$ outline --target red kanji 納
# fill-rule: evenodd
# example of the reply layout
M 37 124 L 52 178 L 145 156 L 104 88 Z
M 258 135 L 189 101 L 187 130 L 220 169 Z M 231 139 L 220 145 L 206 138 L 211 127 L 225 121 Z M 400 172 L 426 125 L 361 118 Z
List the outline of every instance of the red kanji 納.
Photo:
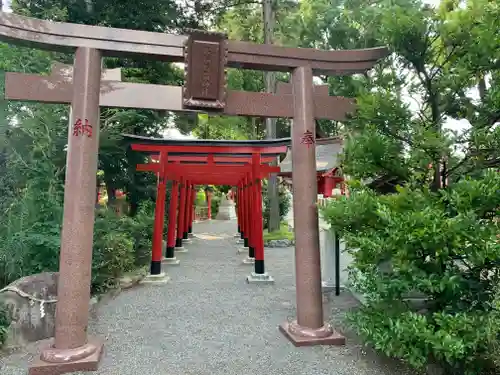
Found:
M 81 119 L 78 119 L 75 123 L 73 127 L 73 136 L 87 135 L 90 139 L 92 136 L 92 126 L 86 118 L 83 123 Z

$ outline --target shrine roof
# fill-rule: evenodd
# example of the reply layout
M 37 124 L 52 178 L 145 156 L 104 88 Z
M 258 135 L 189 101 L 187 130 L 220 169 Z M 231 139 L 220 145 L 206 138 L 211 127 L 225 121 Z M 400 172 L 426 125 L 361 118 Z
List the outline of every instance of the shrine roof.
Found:
M 340 154 L 342 153 L 343 145 L 343 140 L 340 138 L 327 138 L 323 139 L 316 139 L 316 171 L 321 172 L 328 171 L 340 167 Z M 279 165 L 281 169 L 280 175 L 284 175 L 291 174 L 292 170 L 292 151 L 290 147 L 285 157 Z
M 232 155 L 236 156 L 251 155 L 250 149 L 256 149 L 264 156 L 279 156 L 283 152 L 276 152 L 276 149 L 282 147 L 289 147 L 291 143 L 291 138 L 272 139 L 260 140 L 219 140 L 197 139 L 182 139 L 160 138 L 142 136 L 127 134 L 121 134 L 128 144 L 136 144 L 152 146 L 150 150 L 144 152 L 157 153 L 164 147 L 175 146 L 175 152 L 168 152 L 172 155 L 203 155 L 215 153 L 219 155 Z M 224 152 L 218 152 L 217 148 L 224 149 Z M 199 147 L 195 153 L 193 149 Z M 245 153 L 240 151 L 245 149 Z M 186 151 L 181 150 L 185 147 Z M 269 147 L 269 151 L 265 150 Z M 234 155 L 232 152 L 234 148 Z

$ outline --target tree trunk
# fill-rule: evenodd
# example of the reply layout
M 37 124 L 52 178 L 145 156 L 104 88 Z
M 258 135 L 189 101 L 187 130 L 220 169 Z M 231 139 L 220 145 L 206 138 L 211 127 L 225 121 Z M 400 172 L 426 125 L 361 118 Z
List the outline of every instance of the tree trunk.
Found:
M 269 232 L 279 230 L 280 224 L 279 199 L 278 188 L 278 183 L 276 174 L 271 174 L 269 177 L 268 189 L 267 193 L 270 206 L 270 216 L 268 224 L 268 228 Z M 263 7 L 264 33 L 264 44 L 273 44 L 274 30 L 275 16 L 273 6 L 274 0 L 263 0 Z M 266 92 L 274 93 L 276 84 L 276 80 L 274 72 L 265 72 L 265 86 Z M 271 139 L 276 138 L 276 122 L 274 118 L 266 118 L 266 138 Z M 277 163 L 273 161 L 272 165 L 277 165 Z
M 107 180 L 105 176 L 104 181 L 105 179 L 105 184 L 107 195 L 108 200 L 107 201 L 107 207 L 116 211 L 117 210 L 116 191 L 115 187 L 113 186 L 111 181 Z
M 486 83 L 483 75 L 479 75 L 481 76 L 478 76 L 478 89 L 481 100 L 484 101 L 486 97 L 487 92 Z

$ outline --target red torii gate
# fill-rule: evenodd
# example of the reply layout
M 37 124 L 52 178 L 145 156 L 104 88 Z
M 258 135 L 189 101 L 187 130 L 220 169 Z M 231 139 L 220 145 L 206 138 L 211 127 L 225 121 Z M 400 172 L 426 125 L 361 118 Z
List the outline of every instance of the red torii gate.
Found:
M 150 158 L 159 162 L 136 165 L 138 171 L 156 172 L 159 177 L 155 213 L 155 222 L 151 266 L 149 278 L 151 282 L 167 283 L 168 277 L 162 272 L 162 252 L 164 213 L 167 179 L 172 180 L 172 191 L 169 212 L 169 220 L 166 255 L 163 261 L 169 264 L 180 264 L 175 257 L 175 251 L 183 250 L 182 241 L 188 239 L 188 234 L 192 228 L 195 191 L 194 186 L 208 184 L 224 184 L 238 187 L 237 199 L 238 203 L 238 227 L 248 249 L 248 257 L 244 263 L 254 264 L 254 272 L 246 278 L 248 282 L 273 282 L 272 278 L 265 272 L 263 230 L 261 180 L 270 174 L 279 172 L 281 168 L 265 165 L 287 151 L 290 142 L 290 138 L 266 141 L 211 141 L 207 140 L 183 141 L 124 135 L 131 143 L 132 150 L 155 154 Z
M 214 162 L 218 164 L 231 165 L 244 165 L 252 162 L 252 157 L 243 155 L 227 156 L 207 155 L 205 156 L 169 156 L 168 161 L 170 163 L 176 162 L 193 163 L 198 162 L 204 164 L 210 162 Z M 234 178 L 234 176 L 228 179 L 227 170 L 217 178 L 216 184 L 221 184 L 235 186 L 240 183 L 239 177 Z M 160 165 L 141 164 L 137 166 L 137 170 L 142 171 L 155 171 L 159 177 Z M 272 162 L 277 158 L 272 156 L 261 156 L 261 164 L 267 164 Z M 238 211 L 238 234 L 241 235 L 241 239 L 245 239 L 240 226 L 240 220 L 241 216 Z M 151 156 L 151 161 L 160 162 L 160 156 L 157 154 Z M 195 184 L 204 185 L 212 184 L 212 180 L 208 181 L 203 181 Z M 182 238 L 179 238 L 180 244 L 175 246 L 182 249 L 182 239 L 186 239 L 186 235 Z M 209 195 L 207 200 L 209 211 L 209 219 L 210 217 L 210 209 L 211 201 Z M 192 233 L 192 227 L 189 226 L 188 233 Z M 211 176 L 215 178 L 215 174 L 212 171 Z M 249 247 L 246 243 L 244 247 Z

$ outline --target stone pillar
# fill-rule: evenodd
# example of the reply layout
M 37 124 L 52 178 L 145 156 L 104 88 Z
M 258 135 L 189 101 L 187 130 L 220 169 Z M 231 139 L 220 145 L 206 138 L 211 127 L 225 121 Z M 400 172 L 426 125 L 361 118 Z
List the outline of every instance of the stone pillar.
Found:
M 52 375 L 76 371 L 96 371 L 104 347 L 101 341 L 87 336 L 90 294 L 96 180 L 99 139 L 99 105 L 101 70 L 101 54 L 98 50 L 80 47 L 76 50 L 73 77 L 73 90 L 71 117 L 71 125 L 69 129 L 64 200 L 64 212 L 61 239 L 60 259 L 54 342 L 50 347 L 42 348 L 40 359 L 30 365 L 29 375 Z
M 292 322 L 285 322 L 279 328 L 296 346 L 326 344 L 345 344 L 345 338 L 334 331 L 330 325 L 324 323 L 322 297 L 318 218 L 317 197 L 316 163 L 315 140 L 315 124 L 313 98 L 313 78 L 311 66 L 305 66 L 294 69 L 292 76 L 294 103 L 294 117 L 292 127 L 292 172 L 295 242 L 296 288 L 297 310 L 297 320 Z
M 218 212 L 216 216 L 216 220 L 232 220 L 236 219 L 236 211 L 234 201 L 226 196 L 227 195 L 223 195 L 220 203 Z
M 323 291 L 329 292 L 334 290 L 335 286 L 336 269 L 335 252 L 335 235 L 332 229 L 329 230 L 323 229 L 320 234 L 322 240 L 320 245 L 321 255 L 321 262 L 322 284 Z
M 335 294 L 339 295 L 341 290 L 345 288 L 348 281 L 348 276 L 346 269 L 352 261 L 351 255 L 345 252 L 345 244 L 336 234 L 332 229 L 322 231 L 323 239 L 321 250 L 322 282 L 323 291 L 328 292 L 335 290 Z M 362 300 L 356 293 L 352 291 L 357 299 Z
M 173 180 L 172 183 L 172 189 L 170 198 L 169 209 L 169 218 L 167 240 L 166 255 L 163 260 L 165 264 L 176 265 L 180 264 L 180 261 L 176 259 L 175 254 L 176 227 L 176 217 L 178 205 L 179 185 L 178 181 Z

